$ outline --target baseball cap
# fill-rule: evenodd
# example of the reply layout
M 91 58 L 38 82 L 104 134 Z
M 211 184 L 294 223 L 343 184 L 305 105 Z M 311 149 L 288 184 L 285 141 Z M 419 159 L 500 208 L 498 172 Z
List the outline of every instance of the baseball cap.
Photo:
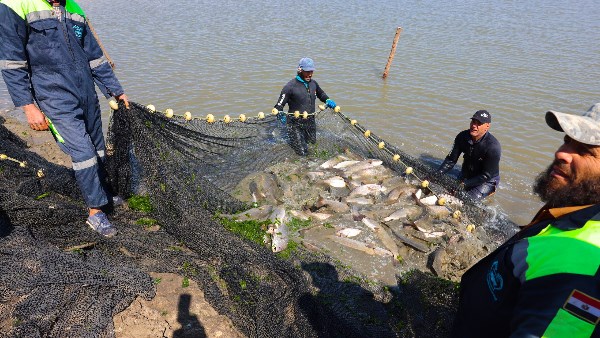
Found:
M 305 71 L 314 71 L 315 69 L 314 61 L 311 58 L 305 57 L 301 59 L 300 60 L 298 65 L 298 69 L 299 68 Z
M 474 117 L 470 118 L 478 121 L 482 123 L 491 123 L 491 115 L 488 111 L 484 110 L 479 110 L 472 116 Z
M 579 142 L 590 145 L 600 145 L 600 103 L 596 103 L 586 112 L 582 115 L 576 115 L 558 112 L 556 111 L 548 111 L 545 116 L 546 123 L 552 128 L 558 131 L 563 131 L 571 138 Z

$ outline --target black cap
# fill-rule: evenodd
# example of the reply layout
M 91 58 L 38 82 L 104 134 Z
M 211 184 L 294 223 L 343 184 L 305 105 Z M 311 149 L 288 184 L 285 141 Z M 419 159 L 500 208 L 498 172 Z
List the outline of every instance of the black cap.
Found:
M 470 118 L 478 121 L 481 123 L 491 123 L 491 115 L 488 111 L 484 110 L 479 110 L 472 116 L 474 117 Z

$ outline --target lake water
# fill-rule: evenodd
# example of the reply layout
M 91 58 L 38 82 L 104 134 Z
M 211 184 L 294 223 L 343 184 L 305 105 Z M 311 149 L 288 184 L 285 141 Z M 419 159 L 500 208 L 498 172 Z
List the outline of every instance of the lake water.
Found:
M 171 107 L 177 114 L 189 110 L 196 116 L 267 112 L 271 110 L 283 85 L 294 76 L 298 60 L 307 55 L 317 62 L 314 78 L 342 108 L 343 112 L 391 143 L 416 156 L 441 160 L 450 149 L 455 135 L 468 126 L 470 116 L 477 110 L 486 109 L 493 114 L 492 132 L 502 143 L 501 186 L 491 203 L 500 207 L 517 223 L 526 223 L 542 204 L 530 193 L 533 178 L 551 162 L 554 150 L 561 144 L 562 135 L 546 126 L 543 115 L 549 109 L 580 114 L 600 99 L 600 3 L 591 0 L 563 1 L 452 1 L 342 0 L 320 1 L 179 1 L 172 3 L 154 0 L 117 2 L 104 0 L 81 0 L 80 4 L 86 12 L 116 66 L 116 72 L 131 100 L 145 104 L 154 104 L 160 111 Z M 397 26 L 403 30 L 388 78 L 381 79 Z M 3 82 L 0 86 L 0 112 L 11 110 L 11 104 Z

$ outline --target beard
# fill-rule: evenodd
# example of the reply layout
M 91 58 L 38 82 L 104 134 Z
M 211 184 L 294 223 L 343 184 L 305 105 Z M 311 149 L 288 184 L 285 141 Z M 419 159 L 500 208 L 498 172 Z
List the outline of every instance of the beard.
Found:
M 533 187 L 533 191 L 548 207 L 553 208 L 572 206 L 580 206 L 600 203 L 600 176 L 585 177 L 574 181 L 570 178 L 567 184 L 561 184 L 554 178 L 550 174 L 554 165 L 561 165 L 555 162 L 537 176 Z

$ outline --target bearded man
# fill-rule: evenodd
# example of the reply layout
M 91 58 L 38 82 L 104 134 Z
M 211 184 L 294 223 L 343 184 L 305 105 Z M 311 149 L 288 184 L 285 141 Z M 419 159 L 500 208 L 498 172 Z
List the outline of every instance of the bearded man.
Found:
M 459 308 L 453 332 L 453 337 L 600 337 L 598 326 L 600 319 L 600 104 L 597 103 L 581 116 L 551 111 L 546 113 L 546 122 L 551 128 L 565 133 L 564 142 L 555 153 L 554 162 L 539 175 L 534 185 L 534 191 L 546 204 L 536 215 L 532 222 L 496 250 L 469 269 L 462 277 Z

